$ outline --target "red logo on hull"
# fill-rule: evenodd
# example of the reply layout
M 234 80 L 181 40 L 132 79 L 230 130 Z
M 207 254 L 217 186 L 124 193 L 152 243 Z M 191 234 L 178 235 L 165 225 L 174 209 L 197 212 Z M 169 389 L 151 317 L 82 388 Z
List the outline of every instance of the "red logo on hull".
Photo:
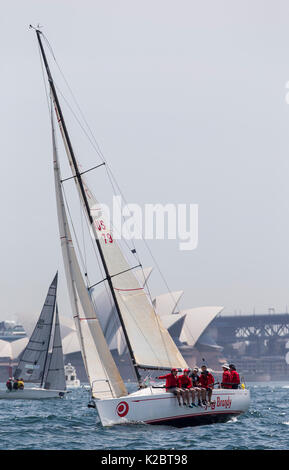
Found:
M 123 401 L 119 403 L 116 408 L 116 412 L 118 415 L 118 416 L 122 417 L 126 416 L 129 410 L 129 406 L 127 402 Z

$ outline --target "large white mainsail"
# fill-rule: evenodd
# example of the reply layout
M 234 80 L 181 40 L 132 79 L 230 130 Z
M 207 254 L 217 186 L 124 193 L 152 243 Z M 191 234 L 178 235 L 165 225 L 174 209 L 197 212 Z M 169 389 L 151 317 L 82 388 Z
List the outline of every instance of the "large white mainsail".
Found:
M 83 358 L 93 397 L 100 398 L 120 397 L 127 393 L 126 388 L 113 359 L 107 344 L 100 325 L 95 313 L 90 296 L 84 283 L 77 259 L 72 240 L 66 213 L 61 184 L 61 178 L 54 130 L 53 115 L 51 117 L 53 148 L 54 168 L 57 209 L 60 235 L 62 251 L 67 282 L 73 315 L 75 320 Z
M 134 355 L 137 364 L 142 367 L 149 366 L 156 368 L 166 368 L 175 367 L 186 368 L 187 364 L 178 349 L 167 330 L 163 326 L 161 320 L 156 314 L 152 305 L 144 289 L 140 284 L 132 269 L 131 269 L 118 244 L 113 238 L 112 232 L 108 230 L 108 226 L 103 213 L 99 204 L 85 182 L 85 178 L 82 175 L 82 180 L 93 221 L 92 227 L 93 235 L 98 238 L 111 277 L 114 290 Z M 69 151 L 67 153 L 73 174 L 73 167 Z M 76 184 L 79 191 L 80 197 L 82 200 L 82 195 L 76 178 L 74 178 Z M 60 129 L 62 123 L 59 121 Z M 63 133 L 62 134 L 65 141 L 65 137 Z
M 56 274 L 49 288 L 42 310 L 36 325 L 27 345 L 21 356 L 17 367 L 14 374 L 14 378 L 23 378 L 25 382 L 42 383 L 44 379 L 44 375 L 47 360 L 53 322 L 56 299 L 57 283 L 58 275 Z
M 168 332 L 163 326 L 144 290 L 133 272 L 109 229 L 100 205 L 88 187 L 83 176 L 81 177 L 86 197 L 86 202 L 83 198 L 83 192 L 80 187 L 63 127 L 57 104 L 54 99 L 54 105 L 58 122 L 71 169 L 83 206 L 87 201 L 93 222 L 91 226 L 94 237 L 99 240 L 101 248 L 111 279 L 116 298 L 135 359 L 137 365 L 144 367 L 165 368 L 177 367 L 186 368 L 187 364 Z
M 66 391 L 66 385 L 64 369 L 63 353 L 61 337 L 60 330 L 59 317 L 57 303 L 56 304 L 55 319 L 54 334 L 52 350 L 49 361 L 48 369 L 46 374 L 44 388 L 46 389 Z

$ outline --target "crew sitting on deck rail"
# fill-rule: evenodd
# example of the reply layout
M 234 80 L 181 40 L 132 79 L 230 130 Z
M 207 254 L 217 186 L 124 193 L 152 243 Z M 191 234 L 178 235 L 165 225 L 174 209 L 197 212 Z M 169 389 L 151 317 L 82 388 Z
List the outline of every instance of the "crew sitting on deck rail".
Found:
M 18 390 L 18 379 L 14 379 L 13 386 L 13 390 Z
M 11 377 L 7 380 L 6 385 L 7 390 L 12 391 L 13 384 L 12 383 L 12 379 Z
M 211 400 L 212 392 L 214 385 L 214 378 L 212 374 L 208 371 L 206 366 L 202 364 L 201 369 L 202 371 L 200 375 L 200 379 L 199 381 L 201 388 L 202 401 L 203 405 L 207 405 L 206 394 L 208 391 L 208 400 L 209 404 L 211 404 Z
M 179 388 L 180 388 L 184 406 L 190 406 L 191 408 L 190 401 L 190 392 L 192 388 L 192 382 L 189 376 L 188 377 L 189 371 L 189 369 L 184 369 L 183 371 L 183 375 L 179 376 L 178 379 L 178 384 Z
M 235 367 L 234 364 L 230 364 L 229 366 L 230 370 L 230 376 L 231 388 L 234 389 L 238 389 L 238 387 L 240 383 L 240 378 L 238 372 L 237 372 Z
M 195 393 L 197 393 L 198 401 L 198 406 L 201 406 L 201 389 L 199 385 L 199 377 L 198 373 L 199 371 L 198 367 L 195 367 L 191 373 L 189 375 L 190 379 L 191 377 L 193 387 L 192 390 L 192 403 L 194 406 L 195 397 Z
M 24 388 L 24 383 L 23 378 L 20 378 L 18 382 L 18 389 L 23 390 Z
M 223 364 L 222 369 L 223 367 L 223 374 L 222 378 L 221 387 L 225 389 L 230 389 L 232 388 L 231 381 L 231 375 L 230 371 L 229 366 L 228 364 Z
M 177 397 L 178 403 L 180 407 L 181 405 L 180 395 L 181 391 L 178 385 L 178 378 L 177 374 L 178 370 L 176 368 L 172 368 L 170 374 L 168 374 L 161 376 L 155 377 L 158 379 L 166 379 L 166 385 L 165 383 L 166 391 L 166 392 L 170 392 L 175 394 Z

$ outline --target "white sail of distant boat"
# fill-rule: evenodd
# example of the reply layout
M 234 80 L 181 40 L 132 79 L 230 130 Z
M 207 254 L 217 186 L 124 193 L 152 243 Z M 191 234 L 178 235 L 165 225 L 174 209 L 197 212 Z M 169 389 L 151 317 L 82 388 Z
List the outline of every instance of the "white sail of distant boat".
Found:
M 221 400 L 222 392 L 213 391 L 214 402 L 204 409 L 195 410 L 178 407 L 175 394 L 158 387 L 146 387 L 142 381 L 140 371 L 144 369 L 164 369 L 168 371 L 173 367 L 180 369 L 187 366 L 186 362 L 155 312 L 153 306 L 123 254 L 108 227 L 98 203 L 86 183 L 76 160 L 42 42 L 42 32 L 34 27 L 47 75 L 53 104 L 67 156 L 80 199 L 98 250 L 105 276 L 101 282 L 106 282 L 117 313 L 138 382 L 139 390 L 127 395 L 122 381 L 118 379 L 116 366 L 111 356 L 93 305 L 89 293 L 90 286 L 86 288 L 72 242 L 62 194 L 62 184 L 54 136 L 53 146 L 56 195 L 61 243 L 70 299 L 79 334 L 83 358 L 90 381 L 93 396 L 97 398 L 96 405 L 101 422 L 104 426 L 128 422 L 144 422 L 154 424 L 163 424 L 172 423 L 176 425 L 201 424 L 227 420 L 247 410 L 249 405 L 249 390 L 240 390 L 224 391 L 230 396 L 225 400 Z M 102 396 L 98 388 L 94 389 L 93 383 L 105 378 L 107 386 Z M 99 371 L 93 368 L 94 360 Z M 53 137 L 54 129 L 52 120 Z M 114 387 L 114 393 L 110 390 Z
M 23 379 L 25 385 L 23 390 L 17 390 L 0 392 L 0 398 L 11 399 L 35 399 L 60 397 L 64 395 L 66 388 L 65 381 L 63 357 L 59 320 L 56 301 L 58 276 L 57 272 L 50 286 L 40 315 L 27 345 L 21 355 L 18 364 L 14 373 L 14 379 Z M 26 387 L 31 383 L 40 385 L 37 387 Z M 53 336 L 53 341 L 51 354 L 49 356 L 49 350 Z

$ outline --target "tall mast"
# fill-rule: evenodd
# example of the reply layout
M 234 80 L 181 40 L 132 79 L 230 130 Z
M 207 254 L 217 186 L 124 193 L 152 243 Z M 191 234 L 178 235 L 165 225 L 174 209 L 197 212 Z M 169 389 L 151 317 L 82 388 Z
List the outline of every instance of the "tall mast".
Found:
M 41 30 L 36 29 L 37 38 L 39 43 L 41 53 L 47 74 L 50 87 L 57 111 L 59 124 L 61 124 L 69 152 L 73 165 L 75 174 L 80 190 L 89 222 L 92 226 L 93 221 L 84 187 L 72 146 L 70 138 L 65 123 L 53 80 L 47 60 L 41 39 Z M 113 286 L 112 281 L 102 249 L 99 239 L 95 236 L 95 240 L 104 270 L 105 274 L 105 280 L 107 280 L 112 297 L 116 307 L 117 312 L 124 334 L 127 345 L 139 386 L 141 386 L 141 377 L 139 373 L 133 350 L 127 333 Z

